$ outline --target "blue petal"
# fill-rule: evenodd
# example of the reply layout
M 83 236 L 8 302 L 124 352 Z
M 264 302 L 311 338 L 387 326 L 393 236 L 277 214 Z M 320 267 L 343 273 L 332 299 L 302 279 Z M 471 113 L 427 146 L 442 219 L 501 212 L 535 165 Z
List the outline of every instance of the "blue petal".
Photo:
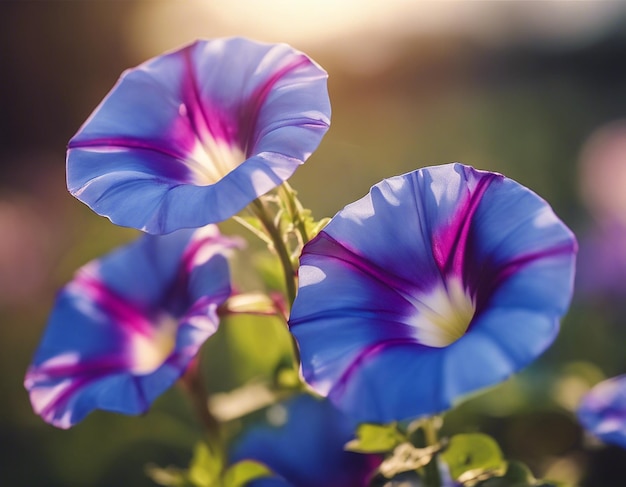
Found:
M 593 434 L 605 442 L 617 445 L 626 448 L 626 374 L 603 381 L 596 385 L 583 399 L 579 406 L 577 414 L 582 425 Z
M 357 422 L 388 423 L 394 421 L 416 417 L 445 409 L 449 405 L 442 396 L 442 378 L 444 355 L 437 350 L 414 343 L 398 341 L 381 343 L 362 350 L 360 355 L 353 365 L 334 386 L 328 397 Z
M 375 469 L 380 461 L 377 456 L 365 455 L 345 451 L 344 446 L 353 436 L 355 424 L 340 413 L 327 401 L 303 394 L 272 407 L 281 409 L 280 416 L 286 415 L 284 424 L 274 426 L 268 422 L 251 428 L 235 443 L 231 458 L 233 462 L 248 459 L 259 461 L 265 464 L 290 484 L 301 487 L 365 487 L 369 476 Z
M 528 189 L 509 179 L 503 178 L 493 182 L 485 192 L 474 216 L 472 227 L 472 259 L 468 264 L 474 270 L 481 269 L 493 283 L 500 285 L 493 298 L 500 306 L 504 300 L 508 306 L 527 307 L 564 314 L 569 305 L 573 288 L 576 246 L 575 236 L 558 218 L 546 202 Z
M 530 363 L 552 343 L 558 331 L 558 321 L 568 308 L 572 292 L 576 244 L 574 236 L 540 197 L 506 177 L 456 164 L 429 168 L 386 180 L 373 187 L 369 195 L 341 210 L 321 233 L 305 246 L 301 259 L 299 291 L 291 312 L 290 327 L 301 348 L 303 376 L 315 389 L 359 421 L 385 422 L 441 412 L 472 391 L 497 383 Z
M 230 289 L 228 265 L 224 254 L 234 243 L 219 235 L 215 226 L 193 231 L 181 231 L 162 237 L 146 236 L 80 269 L 73 280 L 60 291 L 43 338 L 26 376 L 25 385 L 30 394 L 33 407 L 45 420 L 59 427 L 69 428 L 96 408 L 135 415 L 146 411 L 151 403 L 178 379 L 205 340 L 216 331 L 218 324 L 217 307 L 229 297 Z
M 254 480 L 246 484 L 246 487 L 295 487 L 290 483 L 283 479 L 279 477 L 266 477 Z
M 328 128 L 330 120 L 330 105 L 326 88 L 326 73 L 305 55 L 285 45 L 263 44 L 239 38 L 197 42 L 149 61 L 124 73 L 116 85 L 70 142 L 67 160 L 67 181 L 70 192 L 97 212 L 119 225 L 134 227 L 150 233 L 168 233 L 181 228 L 197 227 L 227 219 L 237 213 L 253 200 L 288 179 L 317 147 Z

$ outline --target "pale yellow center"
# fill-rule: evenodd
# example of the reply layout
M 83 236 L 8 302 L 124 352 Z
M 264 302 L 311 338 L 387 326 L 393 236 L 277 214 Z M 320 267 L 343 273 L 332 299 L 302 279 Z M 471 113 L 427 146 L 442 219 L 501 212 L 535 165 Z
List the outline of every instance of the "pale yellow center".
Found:
M 131 341 L 133 361 L 132 372 L 139 375 L 145 375 L 153 372 L 161 366 L 167 359 L 175 348 L 176 338 L 178 323 L 173 317 L 168 316 L 161 319 L 150 335 L 134 334 Z
M 242 150 L 223 141 L 217 141 L 208 137 L 203 142 L 198 141 L 191 155 L 191 160 L 187 163 L 196 175 L 196 184 L 201 185 L 209 185 L 214 184 L 240 165 L 246 158 Z
M 445 282 L 441 282 L 428 293 L 411 300 L 417 310 L 410 324 L 415 327 L 417 340 L 424 345 L 441 348 L 451 344 L 463 336 L 467 330 L 475 312 L 475 302 L 466 290 L 459 278 L 448 278 Z

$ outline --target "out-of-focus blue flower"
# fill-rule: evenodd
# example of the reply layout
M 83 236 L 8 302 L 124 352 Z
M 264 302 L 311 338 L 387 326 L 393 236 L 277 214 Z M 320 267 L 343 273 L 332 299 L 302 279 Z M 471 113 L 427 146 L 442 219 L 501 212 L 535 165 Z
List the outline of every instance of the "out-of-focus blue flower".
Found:
M 220 235 L 215 225 L 193 231 L 184 230 L 162 237 L 146 235 L 134 242 L 82 267 L 58 295 L 42 341 L 26 374 L 25 382 L 34 410 L 46 421 L 58 427 L 69 428 L 95 409 L 100 409 L 129 414 L 138 414 L 147 410 L 150 404 L 179 378 L 204 341 L 216 331 L 219 322 L 217 309 L 231 293 L 228 263 L 224 253 L 236 243 Z
M 614 307 L 622 305 L 626 291 L 626 201 L 624 189 L 626 185 L 626 120 L 616 120 L 597 128 L 585 142 L 580 154 L 579 182 L 582 199 L 593 220 L 580 240 L 580 249 L 577 268 L 576 290 L 582 298 L 604 302 Z
M 301 258 L 299 291 L 291 313 L 290 326 L 301 348 L 303 375 L 311 385 L 360 422 L 390 422 L 445 411 L 459 396 L 499 382 L 531 362 L 552 343 L 571 298 L 576 246 L 575 236 L 556 216 L 545 201 L 526 188 L 501 175 L 477 170 L 458 163 L 419 170 L 375 184 L 368 195 L 340 211 L 320 234 L 305 246 Z
M 267 486 L 318 487 L 367 487 L 370 476 L 380 463 L 381 459 L 378 455 L 365 455 L 344 450 L 344 445 L 353 438 L 356 425 L 333 406 L 329 401 L 303 394 L 271 407 L 268 411 L 266 423 L 251 427 L 236 443 L 231 456 L 233 462 L 248 459 L 259 461 L 270 467 L 277 477 L 269 479 L 259 479 L 249 485 L 256 487 Z
M 626 448 L 626 374 L 599 383 L 585 396 L 579 406 L 577 414 L 582 425 L 595 436 L 606 442 Z
M 626 294 L 626 226 L 619 222 L 615 222 L 612 224 L 596 225 L 580 239 L 580 249 L 577 268 L 576 285 L 576 292 L 585 299 L 603 301 L 619 305 L 623 305 Z
M 253 200 L 287 180 L 318 146 L 330 123 L 330 105 L 326 86 L 327 74 L 307 56 L 283 44 L 264 44 L 240 38 L 228 38 L 193 43 L 180 49 L 155 58 L 123 74 L 119 81 L 70 142 L 67 158 L 67 181 L 70 192 L 97 212 L 117 224 L 159 234 L 225 220 L 238 212 Z

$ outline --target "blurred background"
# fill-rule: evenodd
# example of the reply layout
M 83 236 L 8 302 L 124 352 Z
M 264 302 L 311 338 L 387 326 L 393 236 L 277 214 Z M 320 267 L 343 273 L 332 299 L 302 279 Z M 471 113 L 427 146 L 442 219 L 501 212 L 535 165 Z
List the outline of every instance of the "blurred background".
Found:
M 66 194 L 64 146 L 125 69 L 198 37 L 241 35 L 261 40 L 288 43 L 314 57 L 328 72 L 333 115 L 331 129 L 320 148 L 290 181 L 317 217 L 329 216 L 367 192 L 378 180 L 423 166 L 457 161 L 504 173 L 545 197 L 582 242 L 576 298 L 555 345 L 536 363 L 501 386 L 471 399 L 446 416 L 446 432 L 482 431 L 495 435 L 508 457 L 528 462 L 535 474 L 584 486 L 623 486 L 626 475 L 626 452 L 594 441 L 579 428 L 572 413 L 581 395 L 600 379 L 626 372 L 626 113 L 626 2 L 581 2 L 362 0 L 237 0 L 53 1 L 3 0 L 0 4 L 0 473 L 2 486 L 55 487 L 150 486 L 143 467 L 150 462 L 186 466 L 198 433 L 184 397 L 176 388 L 164 395 L 144 418 L 128 418 L 96 413 L 70 431 L 55 430 L 33 414 L 21 381 L 43 330 L 56 290 L 85 262 L 134 237 L 135 232 L 112 225 Z M 288 350 L 288 340 L 274 322 L 261 336 L 253 322 L 236 335 L 226 327 L 203 351 L 215 390 L 226 390 L 247 378 L 269 372 Z M 267 345 L 255 356 L 237 356 L 237 349 L 259 339 Z M 224 355 L 223 344 L 228 343 L 233 352 Z

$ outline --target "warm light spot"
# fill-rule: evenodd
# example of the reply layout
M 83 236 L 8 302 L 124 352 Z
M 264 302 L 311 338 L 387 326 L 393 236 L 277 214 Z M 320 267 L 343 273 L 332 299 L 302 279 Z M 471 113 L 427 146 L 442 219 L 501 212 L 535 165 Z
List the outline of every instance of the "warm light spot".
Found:
M 214 416 L 221 421 L 231 421 L 258 410 L 262 408 L 270 406 L 276 402 L 278 395 L 264 384 L 252 382 L 226 393 L 217 393 L 210 396 L 209 403 L 210 409 Z
M 189 167 L 196 173 L 196 184 L 203 185 L 210 185 L 216 183 L 246 160 L 245 154 L 237 147 L 229 144 L 223 141 L 217 141 L 210 137 L 205 137 L 204 140 L 197 142 L 191 155 L 191 159 L 188 163 Z
M 289 416 L 287 409 L 281 404 L 275 404 L 266 410 L 266 416 L 267 420 L 273 427 L 280 427 L 287 423 Z
M 176 334 L 178 327 L 178 322 L 173 317 L 168 315 L 159 320 L 158 325 L 150 330 L 152 331 L 148 334 L 133 334 L 131 341 L 131 351 L 133 363 L 131 369 L 134 374 L 143 375 L 151 373 L 160 367 L 167 359 L 174 349 L 176 341 Z
M 474 301 L 462 284 L 461 279 L 454 277 L 438 283 L 429 293 L 410 298 L 416 309 L 416 313 L 413 318 L 411 324 L 416 330 L 416 338 L 424 345 L 441 348 L 453 343 L 464 335 L 475 313 L 475 305 Z

